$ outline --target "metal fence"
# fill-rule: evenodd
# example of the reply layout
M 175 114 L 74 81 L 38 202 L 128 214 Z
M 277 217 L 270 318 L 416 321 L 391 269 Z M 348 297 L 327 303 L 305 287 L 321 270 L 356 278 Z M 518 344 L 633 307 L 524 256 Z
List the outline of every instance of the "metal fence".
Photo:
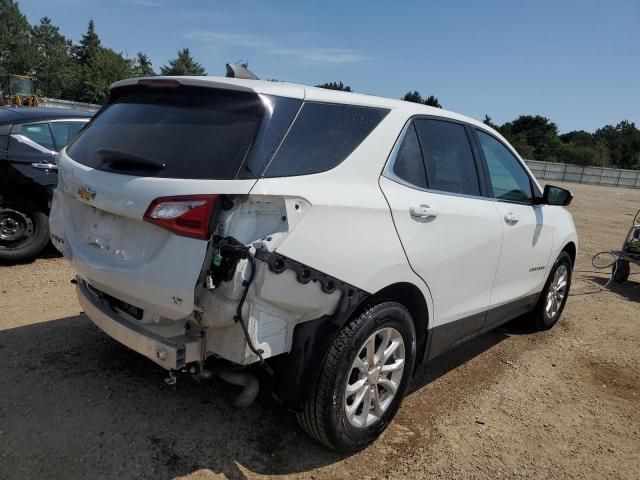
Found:
M 640 188 L 640 170 L 629 170 L 587 166 L 587 167 L 575 165 L 528 160 L 524 160 L 534 175 L 539 180 L 552 180 L 590 184 L 614 186 L 633 188 Z
M 92 104 L 83 102 L 71 101 L 59 99 L 42 97 L 40 100 L 40 106 L 47 108 L 72 109 L 78 110 L 85 111 L 92 113 L 96 112 L 100 107 L 100 105 Z

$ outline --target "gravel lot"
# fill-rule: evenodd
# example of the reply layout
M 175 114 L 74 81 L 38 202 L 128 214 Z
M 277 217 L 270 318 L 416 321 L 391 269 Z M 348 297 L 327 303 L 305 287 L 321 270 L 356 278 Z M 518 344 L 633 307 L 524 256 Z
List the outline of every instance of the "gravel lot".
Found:
M 53 257 L 18 266 L 0 266 L 0 456 L 0 478 L 165 478 L 182 477 L 191 479 L 284 477 L 316 479 L 329 478 L 613 478 L 636 479 L 640 477 L 640 275 L 632 275 L 628 283 L 597 292 L 609 277 L 608 272 L 592 273 L 590 258 L 596 252 L 619 247 L 636 210 L 640 207 L 640 191 L 570 184 L 576 197 L 571 207 L 581 242 L 572 292 L 561 323 L 549 332 L 531 333 L 512 323 L 456 349 L 420 371 L 397 417 L 380 441 L 357 455 L 345 456 L 330 452 L 307 438 L 290 416 L 264 391 L 251 409 L 237 410 L 230 405 L 238 389 L 218 381 L 199 384 L 185 377 L 174 391 L 163 384 L 164 371 L 103 335 L 80 312 L 70 280 L 72 272 L 62 258 Z

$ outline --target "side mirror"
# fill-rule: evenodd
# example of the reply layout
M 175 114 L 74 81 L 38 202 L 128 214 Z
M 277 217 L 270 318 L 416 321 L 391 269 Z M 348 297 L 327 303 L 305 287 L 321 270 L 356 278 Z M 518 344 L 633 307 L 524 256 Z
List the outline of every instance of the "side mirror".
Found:
M 572 202 L 573 198 L 571 191 L 560 187 L 549 185 L 545 185 L 542 202 L 544 204 L 562 206 L 567 206 Z

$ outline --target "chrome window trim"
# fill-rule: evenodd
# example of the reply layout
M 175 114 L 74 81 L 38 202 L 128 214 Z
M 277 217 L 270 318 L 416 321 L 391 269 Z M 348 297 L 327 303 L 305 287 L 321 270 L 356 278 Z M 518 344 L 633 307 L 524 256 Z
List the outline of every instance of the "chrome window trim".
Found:
M 89 122 L 91 118 L 61 118 L 59 119 L 49 120 L 48 123 L 58 123 L 62 122 L 71 123 L 88 123 L 88 120 Z
M 26 144 L 30 147 L 35 149 L 44 154 L 55 155 L 57 152 L 53 150 L 50 150 L 27 137 L 21 134 L 14 133 L 10 135 L 10 136 L 20 143 Z

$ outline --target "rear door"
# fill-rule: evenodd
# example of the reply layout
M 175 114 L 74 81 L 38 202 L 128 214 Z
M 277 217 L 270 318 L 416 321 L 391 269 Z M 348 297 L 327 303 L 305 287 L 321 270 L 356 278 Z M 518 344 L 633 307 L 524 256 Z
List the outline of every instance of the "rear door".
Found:
M 31 123 L 13 125 L 8 143 L 8 159 L 19 173 L 27 178 L 32 179 L 43 186 L 55 186 L 57 178 L 55 171 L 56 167 L 54 161 L 56 149 L 49 123 L 44 121 Z
M 499 261 L 501 242 L 501 225 L 493 202 L 482 197 L 483 179 L 478 176 L 477 161 L 472 151 L 468 129 L 464 124 L 437 119 L 416 119 L 407 125 L 380 180 L 381 187 L 389 203 L 399 236 L 413 270 L 428 284 L 434 301 L 432 346 L 430 355 L 434 356 L 460 340 L 478 331 L 483 326 L 490 303 L 491 288 Z
M 553 241 L 553 231 L 545 216 L 545 205 L 534 205 L 534 185 L 526 170 L 517 158 L 502 141 L 486 132 L 476 129 L 474 133 L 477 137 L 480 152 L 486 165 L 488 194 L 495 199 L 494 205 L 499 214 L 503 237 L 502 253 L 492 292 L 492 310 L 487 326 L 498 323 L 528 311 L 533 305 L 546 279 Z
M 60 180 L 55 194 L 49 223 L 53 241 L 83 277 L 99 290 L 159 316 L 177 320 L 191 313 L 194 306 L 194 289 L 204 261 L 216 208 L 221 195 L 248 195 L 280 134 L 284 134 L 300 103 L 257 94 L 253 92 L 181 85 L 175 80 L 165 81 L 159 80 L 150 85 L 129 85 L 113 91 L 109 103 L 58 157 Z

